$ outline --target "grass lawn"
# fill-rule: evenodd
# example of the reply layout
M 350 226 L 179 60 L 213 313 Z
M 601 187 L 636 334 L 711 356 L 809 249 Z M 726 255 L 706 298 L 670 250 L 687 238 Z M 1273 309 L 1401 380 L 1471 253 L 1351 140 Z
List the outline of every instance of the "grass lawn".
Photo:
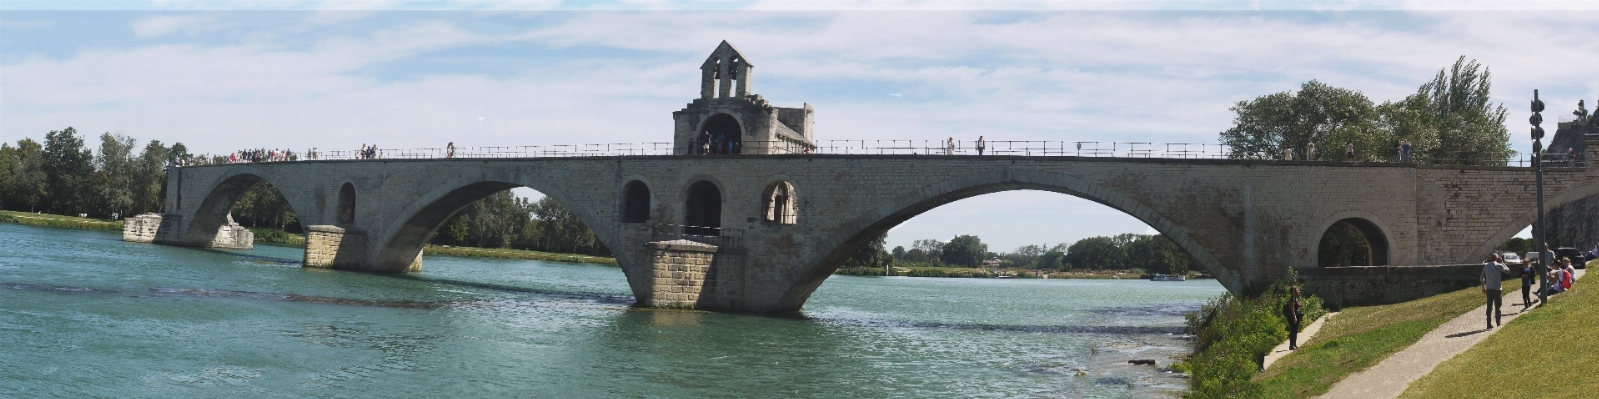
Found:
M 565 254 L 513 249 L 489 249 L 485 248 L 427 245 L 424 249 L 424 254 L 433 255 L 472 257 L 483 257 L 509 259 L 523 259 L 564 262 L 587 263 L 609 265 L 617 265 L 615 258 L 570 254 Z
M 9 222 L 30 225 L 56 227 L 115 230 L 123 230 L 123 221 L 107 221 L 98 219 L 50 214 L 37 214 L 29 212 L 5 211 L 0 211 L 0 222 Z
M 1444 323 L 1483 304 L 1481 291 L 1475 287 L 1407 302 L 1388 305 L 1346 308 L 1334 318 L 1327 321 L 1314 338 L 1300 345 L 1300 349 L 1276 362 L 1268 371 L 1253 378 L 1262 388 L 1264 398 L 1300 398 L 1323 394 L 1335 383 L 1353 373 L 1366 369 L 1414 343 L 1427 333 Z M 1506 280 L 1504 287 L 1506 291 L 1519 289 L 1519 280 Z
M 1508 323 L 1500 330 L 1459 355 L 1439 365 L 1429 374 L 1416 381 L 1402 394 L 1400 398 L 1447 398 L 1480 397 L 1488 398 L 1543 397 L 1570 398 L 1599 396 L 1599 381 L 1591 374 L 1599 365 L 1599 314 L 1599 294 L 1587 292 L 1599 289 L 1577 282 L 1571 291 L 1551 297 L 1548 304 Z M 1599 265 L 1598 260 L 1589 266 Z

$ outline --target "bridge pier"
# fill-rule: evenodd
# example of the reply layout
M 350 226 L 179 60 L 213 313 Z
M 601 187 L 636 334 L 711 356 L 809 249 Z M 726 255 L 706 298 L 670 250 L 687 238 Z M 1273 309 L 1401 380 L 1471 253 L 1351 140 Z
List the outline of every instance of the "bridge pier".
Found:
M 373 267 L 377 263 L 372 255 L 378 252 L 368 251 L 369 241 L 367 231 L 359 227 L 330 225 L 307 225 L 305 253 L 303 267 L 330 268 L 344 270 L 394 272 L 417 272 L 421 270 L 421 251 L 410 257 L 411 263 L 395 268 Z
M 235 222 L 229 217 L 226 223 L 217 227 L 216 231 L 186 231 L 182 215 L 172 214 L 159 215 L 153 214 L 145 214 L 124 219 L 123 240 L 130 242 L 151 243 L 155 244 L 228 249 L 253 249 L 253 232 Z

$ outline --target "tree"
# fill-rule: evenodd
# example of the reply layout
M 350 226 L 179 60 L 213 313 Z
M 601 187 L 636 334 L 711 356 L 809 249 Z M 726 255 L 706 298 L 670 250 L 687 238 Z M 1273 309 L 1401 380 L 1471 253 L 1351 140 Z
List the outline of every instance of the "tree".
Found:
M 132 151 L 136 144 L 135 139 L 121 135 L 114 135 L 108 132 L 102 134 L 100 150 L 94 160 L 97 170 L 92 181 L 96 202 L 94 207 L 101 215 L 124 214 L 134 203 L 135 162 L 133 158 Z
M 44 169 L 46 176 L 46 184 L 49 195 L 49 211 L 60 214 L 74 214 L 87 212 L 88 207 L 84 200 L 92 194 L 89 186 L 94 170 L 92 163 L 93 157 L 91 151 L 83 147 L 84 143 L 74 128 L 68 127 L 61 131 L 52 131 L 47 134 L 43 150 Z
M 979 266 L 988 252 L 987 245 L 982 243 L 978 237 L 970 235 L 962 235 L 954 238 L 948 243 L 943 246 L 940 258 L 945 264 L 969 267 L 975 267 Z
M 165 167 L 168 163 L 172 152 L 158 140 L 152 140 L 145 147 L 134 165 L 134 180 L 131 193 L 133 200 L 133 213 L 154 212 L 161 212 L 164 206 L 166 174 Z
M 905 247 L 901 246 L 896 246 L 892 251 L 892 256 L 896 259 L 903 259 L 906 253 Z
M 1319 159 L 1341 159 L 1347 141 L 1356 141 L 1357 154 L 1374 148 L 1368 142 L 1374 108 L 1371 101 L 1358 91 L 1334 87 L 1313 80 L 1303 84 L 1297 93 L 1282 92 L 1259 97 L 1252 101 L 1241 101 L 1229 109 L 1236 113 L 1233 127 L 1221 133 L 1221 141 L 1232 148 L 1231 157 L 1245 159 L 1281 159 L 1285 149 L 1293 151 L 1296 159 L 1303 159 L 1308 144 L 1315 142 Z
M 885 249 L 886 236 L 886 232 L 870 242 L 845 261 L 844 267 L 861 267 L 882 268 L 892 263 L 893 259 Z
M 1037 264 L 1037 269 L 1058 270 L 1062 270 L 1069 269 L 1070 265 L 1065 262 L 1066 254 L 1059 251 L 1054 251 L 1053 250 L 1045 253 L 1039 257 Z
M 1516 153 L 1509 148 L 1508 132 L 1504 125 L 1508 112 L 1503 106 L 1490 103 L 1491 72 L 1475 60 L 1467 61 L 1462 55 L 1451 67 L 1440 69 L 1433 80 L 1422 85 L 1416 93 L 1398 102 L 1386 102 L 1379 107 L 1379 123 L 1387 141 L 1409 140 L 1414 147 L 1412 157 L 1416 162 L 1479 165 L 1503 165 L 1505 160 Z
M 1318 251 L 1318 266 L 1323 267 L 1356 266 L 1370 265 L 1370 248 L 1365 236 L 1355 227 L 1347 223 L 1340 222 L 1332 225 L 1319 242 Z
M 1122 247 L 1118 245 L 1113 237 L 1105 237 L 1101 236 L 1082 239 L 1071 245 L 1066 254 L 1066 262 L 1070 263 L 1077 267 L 1092 269 L 1119 269 L 1124 267 L 1126 255 Z
M 1186 274 L 1189 269 L 1190 261 L 1187 253 L 1166 237 L 1159 235 L 1141 235 L 1126 246 L 1126 250 L 1129 266 L 1136 268 L 1140 268 L 1152 273 L 1173 274 Z
M 47 174 L 45 170 L 42 146 L 31 139 L 23 139 L 18 141 L 14 156 L 9 159 L 11 174 L 7 189 L 6 197 L 0 199 L 4 202 L 1 206 L 16 207 L 12 209 L 27 209 L 32 213 L 49 195 Z

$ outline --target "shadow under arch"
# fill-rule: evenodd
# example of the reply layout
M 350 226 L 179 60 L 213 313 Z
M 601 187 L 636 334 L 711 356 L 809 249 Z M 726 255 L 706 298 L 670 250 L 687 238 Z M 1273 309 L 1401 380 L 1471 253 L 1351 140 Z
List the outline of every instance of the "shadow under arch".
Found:
M 388 230 L 378 233 L 381 245 L 371 248 L 378 251 L 372 271 L 387 272 L 405 271 L 411 265 L 426 243 L 441 226 L 459 211 L 474 202 L 504 190 L 519 187 L 526 187 L 537 191 L 558 202 L 570 211 L 586 226 L 604 226 L 598 219 L 594 210 L 583 207 L 584 202 L 553 186 L 520 174 L 499 175 L 458 178 L 421 197 L 398 214 L 400 223 Z M 607 229 L 590 229 L 598 240 L 608 248 L 614 248 L 614 238 Z M 613 256 L 625 256 L 626 251 L 614 251 Z
M 1393 264 L 1398 256 L 1390 251 L 1399 246 L 1391 228 L 1382 218 L 1372 212 L 1356 209 L 1347 209 L 1335 213 L 1323 219 L 1317 230 L 1322 235 L 1318 237 L 1318 244 L 1310 259 L 1301 262 L 1301 264 L 1323 267 L 1320 261 L 1321 255 L 1321 241 L 1325 240 L 1329 231 L 1340 223 L 1349 225 L 1363 235 L 1368 246 L 1368 263 L 1377 266 Z
M 1241 292 L 1247 287 L 1237 273 L 1222 266 L 1217 258 L 1179 227 L 1152 209 L 1120 193 L 1069 175 L 1028 169 L 1004 168 L 957 177 L 927 186 L 885 203 L 842 225 L 841 230 L 858 232 L 845 238 L 819 243 L 818 248 L 833 248 L 804 276 L 805 280 L 784 294 L 779 303 L 802 304 L 814 290 L 852 255 L 868 244 L 870 240 L 911 218 L 942 205 L 981 195 L 1014 190 L 1034 190 L 1054 192 L 1086 199 L 1112 208 L 1132 216 L 1158 231 L 1180 247 L 1230 291 Z
M 229 214 L 235 204 L 251 187 L 260 182 L 265 181 L 286 200 L 303 227 L 316 218 L 314 214 L 309 216 L 301 211 L 317 209 L 300 198 L 283 191 L 276 177 L 253 166 L 235 166 L 217 178 L 210 186 L 208 193 L 184 228 L 185 245 L 204 246 L 214 240 L 220 227 L 227 223 Z

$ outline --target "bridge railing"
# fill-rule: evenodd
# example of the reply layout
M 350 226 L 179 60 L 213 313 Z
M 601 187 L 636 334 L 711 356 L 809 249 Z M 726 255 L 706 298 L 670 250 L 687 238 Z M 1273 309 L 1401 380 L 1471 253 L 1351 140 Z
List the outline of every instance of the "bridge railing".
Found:
M 683 225 L 660 223 L 652 224 L 650 241 L 656 241 L 685 240 L 717 246 L 723 248 L 743 248 L 741 243 L 744 231 L 740 229 Z
M 693 149 L 696 154 L 708 147 L 715 153 L 779 154 L 892 155 L 978 155 L 1185 159 L 1231 159 L 1234 154 L 1229 147 L 1221 144 L 1198 143 L 1107 142 L 1089 141 L 1017 141 L 1007 140 L 985 141 L 980 152 L 976 141 L 944 140 L 822 140 L 811 143 L 781 140 L 777 141 L 747 141 L 721 147 L 704 146 Z M 681 155 L 670 142 L 646 142 L 642 143 L 617 143 L 491 147 L 380 149 L 373 151 L 312 149 L 294 153 L 291 160 L 429 159 L 462 158 L 466 159 Z M 1408 163 L 1531 167 L 1531 156 L 1522 154 L 1514 158 L 1502 159 L 1415 159 Z M 1545 167 L 1586 167 L 1586 159 L 1571 159 L 1565 154 L 1544 154 Z M 1324 154 L 1315 161 L 1344 162 L 1343 154 Z M 1362 162 L 1401 162 L 1396 155 L 1383 158 L 1363 159 Z

